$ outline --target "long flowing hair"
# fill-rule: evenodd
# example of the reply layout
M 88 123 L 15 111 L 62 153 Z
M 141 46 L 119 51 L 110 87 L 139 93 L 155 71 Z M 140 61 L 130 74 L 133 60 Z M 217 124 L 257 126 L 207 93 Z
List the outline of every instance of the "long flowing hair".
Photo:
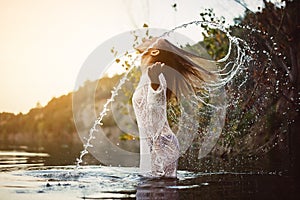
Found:
M 163 73 L 166 80 L 168 89 L 167 92 L 167 98 L 169 99 L 174 96 L 179 99 L 181 95 L 187 95 L 192 92 L 194 93 L 201 89 L 204 82 L 213 82 L 217 80 L 217 76 L 213 72 L 216 68 L 215 61 L 208 60 L 201 57 L 195 55 L 177 47 L 167 40 L 159 38 L 153 38 L 148 40 L 144 40 L 143 43 L 136 48 L 141 54 L 143 52 L 142 59 L 147 59 L 149 62 L 149 66 L 154 63 L 159 62 L 163 63 L 168 67 L 164 67 Z M 151 52 L 155 50 L 160 52 L 156 55 L 152 55 Z

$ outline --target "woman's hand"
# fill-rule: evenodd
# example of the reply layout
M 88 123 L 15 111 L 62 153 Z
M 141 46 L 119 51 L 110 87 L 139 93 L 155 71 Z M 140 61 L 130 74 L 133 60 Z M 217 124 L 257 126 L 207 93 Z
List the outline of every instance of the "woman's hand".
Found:
M 159 62 L 157 62 L 155 63 L 148 68 L 148 75 L 151 81 L 151 83 L 158 84 L 159 84 L 159 79 L 158 77 L 163 71 L 164 64 Z

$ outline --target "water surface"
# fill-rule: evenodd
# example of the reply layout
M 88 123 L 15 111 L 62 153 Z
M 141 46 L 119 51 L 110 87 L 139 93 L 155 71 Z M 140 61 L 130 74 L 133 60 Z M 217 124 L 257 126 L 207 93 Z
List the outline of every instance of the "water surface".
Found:
M 1 151 L 0 154 L 0 189 L 1 199 L 98 199 L 200 199 L 297 199 L 298 193 L 294 178 L 290 176 L 274 172 L 240 172 L 220 171 L 207 173 L 186 171 L 180 170 L 178 173 L 178 179 L 151 179 L 140 176 L 137 168 L 113 167 L 95 165 L 89 166 L 83 166 L 78 170 L 74 170 L 76 165 L 60 166 L 44 166 L 43 159 L 49 155 L 42 153 L 32 153 L 17 151 Z

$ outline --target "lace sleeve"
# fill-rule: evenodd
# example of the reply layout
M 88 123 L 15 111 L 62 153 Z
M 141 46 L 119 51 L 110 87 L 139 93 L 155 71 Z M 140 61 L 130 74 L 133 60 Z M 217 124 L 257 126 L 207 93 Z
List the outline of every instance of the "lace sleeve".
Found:
M 149 81 L 148 90 L 147 100 L 148 106 L 147 105 L 148 122 L 148 132 L 151 137 L 155 140 L 159 135 L 160 134 L 167 119 L 166 118 L 166 81 L 162 73 L 159 76 L 160 86 L 155 90 L 151 87 L 151 83 Z

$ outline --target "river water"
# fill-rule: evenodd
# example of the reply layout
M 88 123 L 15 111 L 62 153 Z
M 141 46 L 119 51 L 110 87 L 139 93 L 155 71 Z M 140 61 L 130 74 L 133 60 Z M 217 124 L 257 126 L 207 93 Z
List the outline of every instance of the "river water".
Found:
M 295 178 L 287 173 L 282 173 L 267 171 L 256 171 L 238 172 L 221 170 L 212 172 L 196 172 L 179 170 L 177 179 L 151 179 L 139 176 L 137 168 L 117 167 L 112 167 L 96 165 L 82 166 L 79 170 L 74 170 L 76 165 L 56 166 L 45 166 L 45 160 L 51 155 L 44 153 L 40 153 L 21 151 L 0 151 L 0 191 L 1 199 L 28 199 L 32 200 L 37 199 L 187 199 L 284 199 L 299 199 L 299 193 Z

